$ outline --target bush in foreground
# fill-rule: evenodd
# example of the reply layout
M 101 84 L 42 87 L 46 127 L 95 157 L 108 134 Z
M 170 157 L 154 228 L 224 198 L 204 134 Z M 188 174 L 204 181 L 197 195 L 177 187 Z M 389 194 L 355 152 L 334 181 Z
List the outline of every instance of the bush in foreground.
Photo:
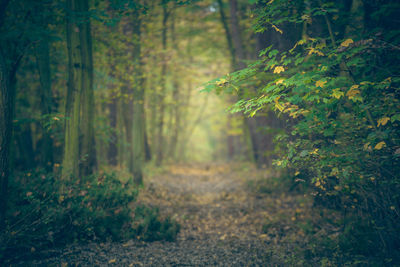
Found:
M 137 208 L 134 213 L 129 205 L 135 200 L 138 194 L 138 188 L 130 182 L 123 182 L 118 179 L 115 173 L 106 173 L 89 176 L 76 181 L 63 181 L 53 174 L 38 172 L 34 173 L 26 173 L 16 176 L 11 186 L 6 230 L 0 236 L 0 260 L 11 259 L 17 257 L 23 257 L 37 250 L 64 245 L 68 243 L 95 240 L 123 240 L 139 236 L 144 240 L 152 241 L 157 240 L 173 240 L 179 230 L 179 226 L 168 218 L 161 219 L 157 210 L 146 207 Z

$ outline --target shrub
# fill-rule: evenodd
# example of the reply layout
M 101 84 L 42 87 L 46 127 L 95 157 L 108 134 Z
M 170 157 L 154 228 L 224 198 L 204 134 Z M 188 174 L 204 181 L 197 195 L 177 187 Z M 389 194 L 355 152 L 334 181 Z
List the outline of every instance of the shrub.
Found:
M 180 225 L 174 221 L 169 217 L 162 219 L 160 217 L 159 210 L 156 208 L 152 208 L 142 205 L 135 208 L 135 218 L 134 227 L 136 235 L 143 240 L 148 241 L 156 241 L 161 240 L 174 241 L 180 229 Z
M 34 173 L 22 173 L 17 175 L 10 186 L 9 206 L 6 231 L 0 235 L 0 259 L 7 257 L 8 259 L 38 250 L 74 242 L 93 240 L 119 240 L 131 238 L 138 236 L 145 240 L 173 240 L 179 230 L 179 226 L 168 218 L 161 220 L 158 211 L 153 208 L 142 207 L 136 209 L 134 217 L 130 205 L 136 198 L 139 190 L 130 182 L 121 182 L 114 173 L 106 173 L 93 175 L 74 181 L 63 181 L 53 174 L 39 171 Z

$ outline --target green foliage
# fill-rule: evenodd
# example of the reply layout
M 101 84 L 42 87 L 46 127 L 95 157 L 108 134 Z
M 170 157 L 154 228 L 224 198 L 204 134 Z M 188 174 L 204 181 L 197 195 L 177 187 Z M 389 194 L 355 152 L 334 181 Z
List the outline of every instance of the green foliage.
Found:
M 341 211 L 347 223 L 340 236 L 340 248 L 348 254 L 370 256 L 399 257 L 396 247 L 400 244 L 399 220 L 400 200 L 400 124 L 398 120 L 400 109 L 399 47 L 400 41 L 397 29 L 384 22 L 383 12 L 376 11 L 371 19 L 371 25 L 380 25 L 368 29 L 363 37 L 359 32 L 347 37 L 349 30 L 345 33 L 335 33 L 343 39 L 335 42 L 335 36 L 321 34 L 310 37 L 306 35 L 289 50 L 281 51 L 269 47 L 260 52 L 260 59 L 245 69 L 231 74 L 219 80 L 210 82 L 205 89 L 218 91 L 247 90 L 249 84 L 257 85 L 256 95 L 241 98 L 232 108 L 232 112 L 243 112 L 253 117 L 258 111 L 272 108 L 287 122 L 288 128 L 286 133 L 277 136 L 277 142 L 285 145 L 280 152 L 281 158 L 275 161 L 276 166 L 287 168 L 300 175 L 314 187 L 315 204 Z M 259 8 L 255 26 L 257 32 L 265 31 L 269 27 L 281 33 L 280 26 L 300 24 L 312 26 L 311 20 L 327 21 L 325 30 L 344 30 L 345 24 L 329 25 L 330 15 L 344 16 L 344 10 L 337 9 L 331 1 L 322 4 L 316 1 L 310 1 L 308 8 L 301 7 L 301 1 L 269 1 L 265 8 Z M 294 9 L 300 12 L 288 12 Z M 371 36 L 371 32 L 380 32 Z M 364 245 L 355 245 L 361 241 Z
M 161 220 L 157 210 L 143 206 L 135 210 L 134 215 L 130 206 L 135 200 L 138 194 L 138 188 L 134 187 L 131 181 L 124 182 L 117 178 L 116 173 L 103 173 L 82 178 L 81 181 L 62 181 L 55 175 L 38 171 L 34 173 L 25 173 L 17 175 L 10 186 L 10 205 L 6 230 L 1 237 L 0 255 L 9 259 L 23 253 L 73 242 L 93 240 L 122 240 L 139 236 L 145 240 L 173 240 L 179 230 L 179 226 L 175 222 L 168 218 Z
M 135 208 L 135 219 L 134 228 L 137 236 L 143 240 L 148 241 L 155 241 L 159 240 L 174 241 L 180 229 L 180 225 L 174 221 L 169 217 L 163 218 L 165 219 L 160 219 L 160 215 L 157 208 L 150 208 L 146 206 L 141 205 Z

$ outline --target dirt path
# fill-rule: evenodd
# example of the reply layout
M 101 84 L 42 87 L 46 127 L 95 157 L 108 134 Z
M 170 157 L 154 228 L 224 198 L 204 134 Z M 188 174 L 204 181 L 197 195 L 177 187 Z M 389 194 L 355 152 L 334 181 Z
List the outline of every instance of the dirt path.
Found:
M 271 244 L 270 237 L 262 233 L 262 226 L 269 214 L 265 209 L 265 199 L 251 194 L 247 189 L 246 182 L 249 178 L 234 171 L 227 165 L 204 166 L 177 166 L 171 167 L 163 174 L 156 175 L 146 181 L 146 188 L 140 195 L 139 202 L 159 207 L 162 214 L 169 215 L 180 223 L 182 227 L 176 242 L 142 242 L 138 240 L 132 240 L 126 243 L 94 243 L 83 246 L 73 246 L 66 248 L 58 255 L 43 261 L 38 261 L 36 265 L 49 264 L 56 266 L 204 266 L 267 266 L 266 250 Z M 247 176 L 253 175 L 248 171 Z

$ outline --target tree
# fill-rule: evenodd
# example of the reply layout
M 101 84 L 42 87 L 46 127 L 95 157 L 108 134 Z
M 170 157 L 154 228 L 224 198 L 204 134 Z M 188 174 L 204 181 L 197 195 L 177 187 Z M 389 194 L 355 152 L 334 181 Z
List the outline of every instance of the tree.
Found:
M 133 38 L 134 42 L 133 55 L 134 72 L 133 101 L 133 112 L 132 135 L 132 144 L 133 154 L 132 173 L 134 177 L 134 182 L 137 184 L 143 184 L 143 166 L 145 158 L 145 124 L 144 101 L 144 83 L 142 71 L 141 42 L 141 21 L 139 9 L 135 8 L 131 18 L 133 21 Z
M 162 25 L 162 62 L 160 78 L 160 83 L 161 89 L 159 93 L 159 107 L 158 111 L 159 115 L 157 129 L 157 145 L 156 164 L 161 165 L 164 155 L 164 146 L 165 146 L 163 133 L 164 127 L 165 105 L 166 84 L 167 66 L 167 34 L 168 28 L 167 24 L 170 13 L 168 9 L 168 0 L 161 0 L 162 10 L 163 10 Z
M 37 68 L 39 73 L 40 83 L 40 100 L 41 112 L 42 116 L 50 115 L 52 113 L 53 105 L 52 95 L 51 80 L 50 59 L 49 36 L 44 36 L 42 40 L 40 40 L 36 46 L 36 54 Z M 53 141 L 48 130 L 43 127 L 42 131 L 43 135 L 40 148 L 41 152 L 40 158 L 41 164 L 46 170 L 50 171 L 53 165 Z
M 88 1 L 72 0 L 67 0 L 67 37 L 68 59 L 68 72 L 69 76 L 68 81 L 67 95 L 65 113 L 66 117 L 65 126 L 65 139 L 62 176 L 67 179 L 70 175 L 77 177 L 81 174 L 85 175 L 90 174 L 95 165 L 94 135 L 93 126 L 93 110 L 94 106 L 93 91 L 93 66 L 92 61 L 90 24 L 88 14 Z M 82 141 L 80 149 L 80 130 L 82 133 Z
M 23 55 L 24 50 L 29 44 L 25 38 L 24 35 L 21 41 L 13 39 L 12 41 L 16 41 L 14 47 L 9 47 L 9 39 L 4 39 L 0 40 L 0 124 L 0 230 L 2 230 L 4 226 L 7 206 L 8 186 L 9 178 L 11 173 L 10 166 L 10 149 L 13 132 L 13 118 L 15 99 L 15 95 L 16 73 Z M 7 9 L 10 3 L 10 0 L 0 0 L 0 29 L 2 33 L 4 31 Z

